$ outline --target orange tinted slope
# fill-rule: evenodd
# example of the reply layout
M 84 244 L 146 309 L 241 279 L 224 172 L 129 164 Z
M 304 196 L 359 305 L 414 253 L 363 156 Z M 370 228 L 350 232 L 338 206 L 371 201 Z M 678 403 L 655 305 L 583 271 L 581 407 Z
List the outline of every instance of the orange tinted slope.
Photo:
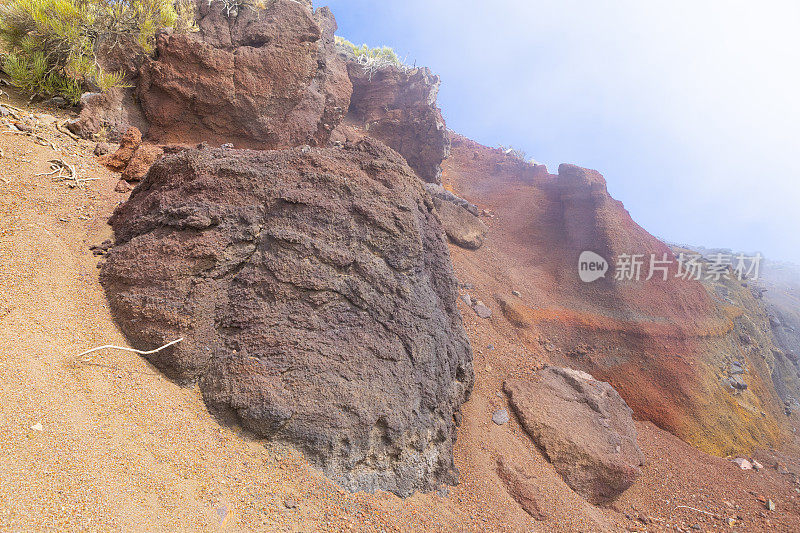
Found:
M 486 211 L 490 231 L 484 247 L 476 252 L 452 252 L 460 274 L 479 286 L 490 287 L 497 297 L 507 298 L 512 288 L 522 293 L 513 319 L 516 333 L 530 349 L 542 351 L 551 362 L 586 370 L 616 386 L 640 419 L 650 420 L 691 443 L 719 455 L 780 441 L 776 407 L 767 368 L 750 378 L 750 390 L 735 397 L 718 374 L 723 357 L 737 349 L 734 337 L 736 312 L 716 302 L 701 283 L 677 278 L 677 263 L 671 249 L 636 224 L 622 205 L 608 194 L 604 178 L 598 172 L 562 164 L 557 175 L 549 174 L 543 166 L 533 166 L 461 137 L 455 137 L 450 158 L 444 163 L 444 185 Z M 591 250 L 611 261 L 620 254 L 641 254 L 646 258 L 641 281 L 615 281 L 613 269 L 604 278 L 587 284 L 578 277 L 578 258 L 583 250 Z M 670 262 L 666 281 L 658 274 L 646 282 L 650 254 Z

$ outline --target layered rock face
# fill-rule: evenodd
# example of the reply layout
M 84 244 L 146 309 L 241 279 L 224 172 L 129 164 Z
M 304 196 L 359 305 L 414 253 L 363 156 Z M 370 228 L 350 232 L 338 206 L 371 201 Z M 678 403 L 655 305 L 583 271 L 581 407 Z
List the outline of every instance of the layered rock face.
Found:
M 314 13 L 309 5 L 291 0 L 275 0 L 262 9 L 244 5 L 229 10 L 224 2 L 198 3 L 200 32 L 177 34 L 162 33 L 158 38 L 156 58 L 145 61 L 141 68 L 137 92 L 145 116 L 152 126 L 147 137 L 156 142 L 208 142 L 212 144 L 234 143 L 238 147 L 262 149 L 324 144 L 347 111 L 352 89 L 343 60 L 335 53 L 333 39 L 336 23 L 328 8 L 320 8 Z
M 471 352 L 456 304 L 457 290 L 442 229 L 421 183 L 400 157 L 379 143 L 367 140 L 341 149 L 296 149 L 264 152 L 218 149 L 189 150 L 160 159 L 111 220 L 117 240 L 100 274 L 116 319 L 127 336 L 139 346 L 156 346 L 181 336 L 184 342 L 148 357 L 156 365 L 179 379 L 197 379 L 207 404 L 219 409 L 232 410 L 246 427 L 260 435 L 296 445 L 331 477 L 351 489 L 385 489 L 403 495 L 457 481 L 452 455 L 456 415 L 474 383 Z
M 402 155 L 424 181 L 432 183 L 440 183 L 442 161 L 448 156 L 450 148 L 449 134 L 436 101 L 441 80 L 426 68 L 405 69 L 389 66 L 373 71 L 350 59 L 348 69 L 353 88 L 349 111 L 350 119 L 363 125 L 368 135 L 382 141 Z
M 742 342 L 742 334 L 755 335 L 744 323 L 753 299 L 739 281 L 732 283 L 730 297 L 722 300 L 701 282 L 679 276 L 677 258 L 670 248 L 635 223 L 622 204 L 609 195 L 604 178 L 596 171 L 564 164 L 552 175 L 541 165 L 535 166 L 460 137 L 454 137 L 451 157 L 444 162 L 443 183 L 461 197 L 495 213 L 500 223 L 492 225 L 492 237 L 468 256 L 454 255 L 456 266 L 471 283 L 498 284 L 514 288 L 523 296 L 510 301 L 507 294 L 495 294 L 506 320 L 529 350 L 540 354 L 552 365 L 579 369 L 614 386 L 639 419 L 648 420 L 705 451 L 720 455 L 750 453 L 756 446 L 777 445 L 789 429 L 776 396 L 775 370 L 769 350 L 756 350 Z M 578 259 L 583 251 L 593 251 L 608 260 L 610 267 L 605 277 L 586 284 L 578 276 Z M 623 255 L 637 254 L 642 262 L 638 279 L 614 279 Z M 747 390 L 731 388 L 728 369 L 733 361 L 745 365 Z M 648 278 L 652 255 L 659 261 L 666 259 L 669 268 Z
M 611 502 L 633 484 L 641 473 L 640 466 L 645 462 L 636 440 L 636 431 L 631 410 L 615 390 L 608 384 L 595 380 L 588 374 L 570 369 L 549 367 L 539 372 L 538 381 L 510 380 L 503 385 L 511 404 L 523 426 L 571 488 L 592 503 L 599 504 Z

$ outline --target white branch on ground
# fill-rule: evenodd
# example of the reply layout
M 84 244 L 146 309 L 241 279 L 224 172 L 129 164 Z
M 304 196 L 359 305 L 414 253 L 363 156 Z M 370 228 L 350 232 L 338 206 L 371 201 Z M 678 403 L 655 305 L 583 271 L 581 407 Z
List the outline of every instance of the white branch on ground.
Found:
M 158 352 L 167 348 L 184 340 L 182 336 L 181 338 L 172 341 L 158 348 L 147 351 L 143 351 L 125 347 L 114 345 L 106 345 L 90 349 L 75 356 L 75 358 L 82 357 L 91 353 L 106 349 L 114 349 L 136 353 L 140 355 L 149 355 Z
M 703 510 L 688 506 L 682 505 L 680 505 L 675 508 L 678 509 L 682 508 L 691 510 L 705 514 L 709 516 L 715 517 L 719 516 L 718 515 Z

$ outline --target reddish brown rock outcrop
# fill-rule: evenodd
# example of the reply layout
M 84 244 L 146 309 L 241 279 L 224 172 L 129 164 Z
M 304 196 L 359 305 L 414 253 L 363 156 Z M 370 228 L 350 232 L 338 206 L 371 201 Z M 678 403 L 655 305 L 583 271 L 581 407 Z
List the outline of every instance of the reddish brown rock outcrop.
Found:
M 152 165 L 163 155 L 164 151 L 163 147 L 149 144 L 141 144 L 131 157 L 122 174 L 123 179 L 134 182 L 142 180 Z
M 139 148 L 142 140 L 140 131 L 134 127 L 130 127 L 126 132 L 120 141 L 120 145 L 116 151 L 110 154 L 99 157 L 99 162 L 111 170 L 117 172 L 122 172 L 127 166 Z
M 333 39 L 336 23 L 328 8 L 320 8 L 314 13 L 308 5 L 290 0 L 275 0 L 262 9 L 243 4 L 229 12 L 222 2 L 199 3 L 199 32 L 186 34 L 163 33 L 158 36 L 156 58 L 143 63 L 137 92 L 145 115 L 152 125 L 148 138 L 157 143 L 206 141 L 218 145 L 229 142 L 243 148 L 274 148 L 324 144 L 347 110 L 352 89 L 343 60 L 335 53 Z
M 101 135 L 106 140 L 112 142 L 120 142 L 121 138 L 130 127 L 135 127 L 145 134 L 148 130 L 148 125 L 134 96 L 134 88 L 138 80 L 138 73 L 141 65 L 147 58 L 145 51 L 135 37 L 128 35 L 105 34 L 98 36 L 95 48 L 95 56 L 99 65 L 108 73 L 122 73 L 125 77 L 125 86 L 112 88 L 102 93 L 85 93 L 80 99 L 80 113 L 78 117 L 67 122 L 67 127 L 76 134 L 85 138 L 91 138 L 96 135 Z
M 115 316 L 123 331 L 138 346 L 156 346 L 178 337 L 186 339 L 176 347 L 148 356 L 153 363 L 179 379 L 196 379 L 209 406 L 233 411 L 245 426 L 260 435 L 296 445 L 330 476 L 350 489 L 384 489 L 403 495 L 456 482 L 452 453 L 456 416 L 473 385 L 471 352 L 456 304 L 457 290 L 442 229 L 421 183 L 400 157 L 378 142 L 367 140 L 345 148 L 297 149 L 261 152 L 221 149 L 190 150 L 162 157 L 111 219 L 117 241 L 100 274 Z
M 67 128 L 77 135 L 89 139 L 101 134 L 105 140 L 112 142 L 120 142 L 125 133 L 130 127 L 134 127 L 143 132 L 147 132 L 149 126 L 133 96 L 133 90 L 124 88 L 114 88 L 102 93 L 86 93 L 81 97 L 80 106 L 80 112 L 78 117 L 67 121 Z
M 608 384 L 594 380 L 590 375 L 571 369 L 548 367 L 539 372 L 536 381 L 510 380 L 504 384 L 504 389 L 514 410 L 523 426 L 571 488 L 591 502 L 597 504 L 613 501 L 638 478 L 644 459 L 636 441 L 636 430 L 630 409 L 616 391 Z
M 368 135 L 380 140 L 401 154 L 424 182 L 440 183 L 441 164 L 450 152 L 450 137 L 436 102 L 440 79 L 426 68 L 403 69 L 389 66 L 373 71 L 365 69 L 363 65 L 351 59 L 348 63 L 348 71 L 353 88 L 348 119 L 363 125 Z

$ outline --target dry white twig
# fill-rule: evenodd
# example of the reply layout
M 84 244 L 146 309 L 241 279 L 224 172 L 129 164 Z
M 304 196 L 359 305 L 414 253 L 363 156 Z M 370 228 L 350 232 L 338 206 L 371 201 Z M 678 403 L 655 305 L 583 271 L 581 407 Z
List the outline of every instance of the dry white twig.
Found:
M 39 135 L 35 135 L 34 138 L 36 143 L 40 145 L 49 147 L 53 149 L 55 151 L 57 151 L 57 148 L 55 144 L 51 141 Z
M 105 349 L 116 349 L 136 353 L 140 355 L 148 355 L 156 353 L 184 340 L 182 337 L 153 350 L 143 351 L 125 347 L 113 345 L 106 345 L 90 349 L 75 356 L 77 358 Z
M 53 176 L 54 179 L 66 180 L 70 180 L 74 181 L 74 186 L 82 188 L 85 183 L 89 181 L 97 180 L 100 178 L 79 178 L 75 169 L 73 166 L 59 159 L 49 160 L 51 172 L 37 174 L 34 176 Z
M 715 517 L 719 516 L 718 515 L 703 510 L 688 506 L 682 505 L 680 505 L 675 508 L 678 509 L 682 508 L 691 510 L 705 514 L 709 516 Z
M 20 114 L 28 114 L 27 112 L 19 108 L 9 104 L 10 103 L 4 103 L 1 105 L 6 108 L 16 112 Z

